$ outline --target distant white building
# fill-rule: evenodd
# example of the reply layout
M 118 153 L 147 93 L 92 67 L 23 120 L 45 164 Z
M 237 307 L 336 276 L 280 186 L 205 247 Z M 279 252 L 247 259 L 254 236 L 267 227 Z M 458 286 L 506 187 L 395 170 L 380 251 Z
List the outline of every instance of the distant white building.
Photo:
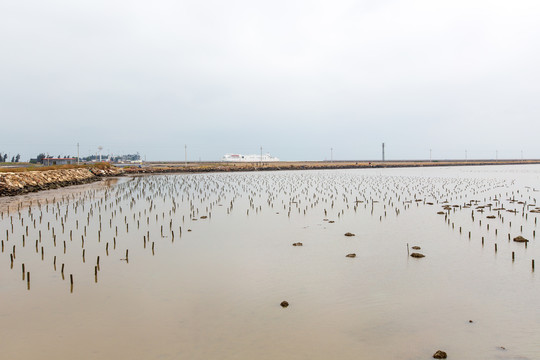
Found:
M 227 154 L 223 156 L 222 161 L 227 162 L 276 162 L 280 160 L 276 157 L 272 157 L 269 153 L 262 155 L 258 155 L 252 154 L 254 155 L 232 154 Z
M 53 165 L 61 165 L 74 164 L 78 163 L 76 158 L 43 158 L 42 160 L 42 164 L 46 166 Z

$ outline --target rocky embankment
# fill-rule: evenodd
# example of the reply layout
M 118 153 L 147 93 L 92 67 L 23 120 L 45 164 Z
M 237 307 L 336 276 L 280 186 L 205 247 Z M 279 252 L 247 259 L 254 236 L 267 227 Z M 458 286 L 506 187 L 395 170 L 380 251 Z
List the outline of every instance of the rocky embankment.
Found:
M 100 180 L 101 177 L 110 176 L 116 176 L 122 174 L 121 170 L 113 167 L 105 168 L 94 168 L 89 167 L 85 168 L 65 169 L 58 169 L 43 171 L 5 172 L 0 172 L 0 196 L 9 196 L 18 195 L 43 190 L 54 189 L 67 186 L 89 183 Z

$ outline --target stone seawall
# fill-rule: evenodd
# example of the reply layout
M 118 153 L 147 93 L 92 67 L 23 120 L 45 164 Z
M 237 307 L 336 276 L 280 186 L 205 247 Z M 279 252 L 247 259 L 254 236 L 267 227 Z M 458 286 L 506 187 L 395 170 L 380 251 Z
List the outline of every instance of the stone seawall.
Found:
M 10 196 L 23 194 L 43 190 L 54 189 L 67 186 L 89 183 L 100 180 L 101 177 L 108 176 L 116 176 L 122 174 L 121 170 L 114 168 L 106 168 L 102 169 L 96 168 L 78 168 L 74 169 L 61 169 L 42 171 L 8 172 L 0 173 L 0 196 Z

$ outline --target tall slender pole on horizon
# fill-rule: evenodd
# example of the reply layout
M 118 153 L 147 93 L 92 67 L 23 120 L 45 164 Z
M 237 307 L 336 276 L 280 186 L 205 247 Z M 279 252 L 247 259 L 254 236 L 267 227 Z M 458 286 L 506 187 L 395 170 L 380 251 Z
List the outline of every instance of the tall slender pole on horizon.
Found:
M 260 150 L 260 164 L 262 167 L 263 160 L 262 156 L 262 152 L 263 150 L 261 145 Z
M 187 144 L 185 144 L 185 166 L 187 166 Z
M 77 165 L 79 165 L 79 143 L 77 143 Z
M 383 141 L 382 146 L 382 160 L 384 163 L 385 159 L 385 144 Z
M 331 150 L 331 154 L 330 161 L 333 162 L 333 148 L 329 149 Z
M 467 150 L 465 150 L 465 160 L 467 160 Z
M 430 163 L 432 160 L 432 150 L 430 147 Z
M 498 160 L 498 150 L 496 150 L 496 160 Z

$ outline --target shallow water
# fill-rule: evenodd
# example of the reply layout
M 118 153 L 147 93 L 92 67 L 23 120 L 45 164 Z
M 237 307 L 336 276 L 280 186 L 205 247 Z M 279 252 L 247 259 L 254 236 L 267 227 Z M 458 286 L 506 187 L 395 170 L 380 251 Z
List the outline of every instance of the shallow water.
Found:
M 538 257 L 535 211 L 540 185 L 540 165 L 518 166 L 343 170 L 152 176 L 121 180 L 112 184 L 95 184 L 1 200 L 0 239 L 5 242 L 0 258 L 0 336 L 4 359 L 94 359 L 115 358 L 148 359 L 428 359 L 440 348 L 456 359 L 539 359 L 540 308 L 535 304 L 540 296 L 537 276 L 530 261 Z M 408 257 L 407 244 L 420 246 L 423 259 Z M 527 246 L 507 239 L 521 235 L 530 240 Z M 22 263 L 31 276 L 29 286 L 22 273 Z M 291 304 L 287 309 L 278 305 L 285 299 Z M 444 205 L 458 205 L 445 211 Z M 344 257 L 355 252 L 356 258 Z M 98 255 L 99 268 L 95 276 Z

